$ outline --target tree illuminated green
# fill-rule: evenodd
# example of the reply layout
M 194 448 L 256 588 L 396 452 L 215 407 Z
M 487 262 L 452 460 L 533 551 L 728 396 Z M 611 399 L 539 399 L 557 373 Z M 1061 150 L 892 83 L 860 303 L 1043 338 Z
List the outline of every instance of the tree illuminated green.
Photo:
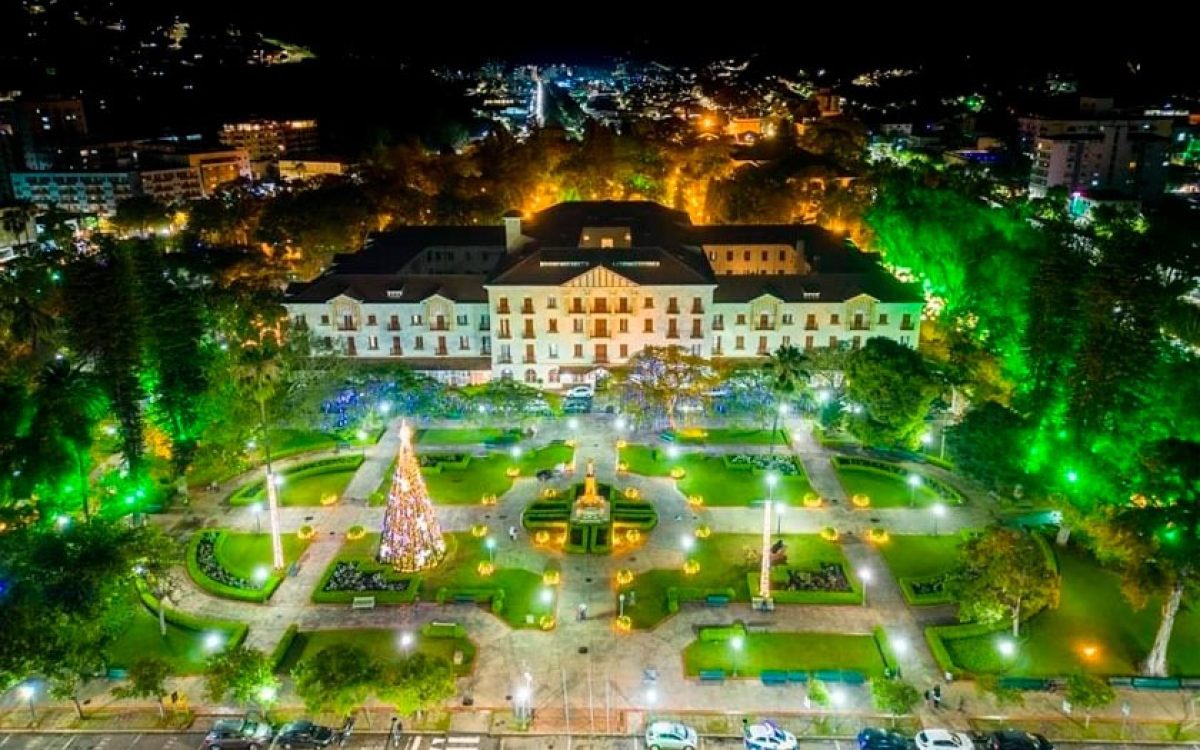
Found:
M 934 400 L 943 388 L 920 354 L 913 349 L 885 338 L 870 338 L 861 349 L 851 354 L 846 360 L 847 398 L 854 405 L 848 425 L 852 435 L 869 444 L 915 448 L 925 429 L 925 421 Z
M 963 543 L 961 554 L 962 566 L 948 582 L 959 604 L 959 619 L 987 624 L 996 624 L 1008 620 L 1013 638 L 1019 636 L 1021 620 L 1058 601 L 1059 583 L 1056 571 L 1052 569 L 1037 541 L 1026 531 L 996 527 Z

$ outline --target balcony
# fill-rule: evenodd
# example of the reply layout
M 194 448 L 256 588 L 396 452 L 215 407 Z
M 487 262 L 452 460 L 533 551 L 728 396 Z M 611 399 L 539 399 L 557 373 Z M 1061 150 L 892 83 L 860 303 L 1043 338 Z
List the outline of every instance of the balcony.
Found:
M 702 331 L 693 330 L 691 333 L 690 338 L 694 340 L 703 339 L 704 337 Z
M 804 330 L 809 331 L 814 331 L 819 330 L 819 326 L 814 322 L 806 322 Z
M 504 354 L 498 356 L 497 360 L 496 360 L 498 364 L 512 364 L 513 361 L 511 355 L 502 355 Z
M 915 327 L 912 321 L 905 321 L 900 325 L 900 330 L 905 331 L 912 331 Z
M 448 356 L 449 352 L 447 348 L 441 347 L 434 350 L 435 356 Z
M 444 323 L 434 323 L 429 326 L 429 330 L 434 331 L 449 331 L 450 327 L 448 323 L 442 322 Z
M 521 309 L 522 314 L 530 315 L 534 314 L 534 308 L 531 302 L 523 305 Z
M 511 332 L 507 330 L 502 330 L 497 333 L 497 338 L 502 339 L 511 339 L 512 337 Z
M 865 323 L 859 323 L 857 324 L 852 324 L 849 326 L 849 330 L 854 331 L 870 331 L 870 325 Z
M 618 314 L 630 314 L 634 311 L 627 305 L 619 305 L 615 312 Z
M 592 331 L 589 338 L 597 339 L 595 338 L 606 339 L 611 338 L 611 334 L 612 332 L 606 329 L 597 329 Z
M 403 350 L 397 347 L 393 347 L 389 349 L 389 355 L 396 357 L 403 356 Z
M 389 322 L 386 327 L 386 331 L 400 331 L 402 326 L 397 322 Z
M 610 312 L 606 303 L 606 302 L 597 301 L 592 308 L 592 314 L 607 314 Z
M 569 310 L 569 314 L 576 315 L 581 315 L 585 313 L 585 309 L 581 306 L 572 306 Z
M 526 356 L 522 359 L 522 364 L 536 364 L 536 357 Z
M 713 323 L 712 328 L 713 331 L 721 331 L 725 330 L 725 326 L 724 326 L 723 322 L 718 321 Z
M 703 314 L 704 310 L 703 306 L 700 302 L 695 302 L 692 306 L 691 313 L 696 315 Z
M 506 304 L 501 304 L 503 305 L 498 305 L 497 310 L 497 314 L 504 315 L 510 314 L 510 307 Z
M 776 329 L 774 323 L 764 323 L 760 322 L 754 325 L 754 331 L 767 331 Z
M 669 330 L 666 334 L 666 338 L 671 339 L 679 339 L 679 332 L 676 330 Z
M 596 355 L 593 359 L 594 364 L 608 364 L 610 361 L 608 355 Z
M 349 332 L 358 330 L 358 326 L 355 324 L 351 324 L 339 323 L 336 330 L 341 331 Z
M 668 305 L 667 314 L 672 315 L 676 315 L 680 314 L 680 310 L 679 305 L 676 304 L 672 305 Z

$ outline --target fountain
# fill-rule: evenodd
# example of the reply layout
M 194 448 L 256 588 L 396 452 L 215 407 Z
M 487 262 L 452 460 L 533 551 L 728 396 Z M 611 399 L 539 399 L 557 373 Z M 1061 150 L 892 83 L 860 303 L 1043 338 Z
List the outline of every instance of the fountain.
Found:
M 572 523 L 577 524 L 608 524 L 610 517 L 610 506 L 606 497 L 599 492 L 595 472 L 595 464 L 594 459 L 588 458 L 583 490 L 577 497 L 572 509 Z

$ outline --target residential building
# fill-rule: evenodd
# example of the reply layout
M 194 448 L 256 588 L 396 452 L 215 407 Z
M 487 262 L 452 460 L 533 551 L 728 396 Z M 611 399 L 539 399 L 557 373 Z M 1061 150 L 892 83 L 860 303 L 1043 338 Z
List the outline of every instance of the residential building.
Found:
M 228 146 L 247 151 L 254 174 L 259 177 L 265 175 L 276 161 L 282 157 L 316 152 L 319 146 L 319 134 L 317 120 L 254 120 L 242 122 L 224 124 L 218 135 L 220 142 Z
M 54 208 L 70 213 L 103 215 L 108 216 L 114 214 L 119 201 L 142 194 L 140 175 L 135 171 L 116 171 L 58 172 L 45 171 L 37 172 L 16 172 L 10 175 L 16 200 L 33 203 L 41 212 Z
M 279 158 L 278 163 L 279 179 L 286 181 L 303 181 L 317 179 L 328 176 L 341 176 L 348 173 L 351 166 L 345 158 L 336 156 L 325 156 L 314 155 L 289 158 Z
M 1042 115 L 1020 118 L 1019 125 L 1023 146 L 1033 161 L 1029 185 L 1030 196 L 1043 198 L 1051 188 L 1064 187 L 1069 192 L 1104 190 L 1114 190 L 1141 199 L 1153 199 L 1162 195 L 1165 188 L 1171 144 L 1172 118 L 1122 112 L 1112 108 L 1112 99 L 1083 99 L 1079 111 L 1056 115 Z
M 19 100 L 15 101 L 15 128 L 24 168 L 28 170 L 53 170 L 62 156 L 69 153 L 87 138 L 88 129 L 83 102 L 77 99 Z
M 337 257 L 332 268 L 314 280 L 290 286 L 284 301 L 294 322 L 347 356 L 363 359 L 395 359 L 454 384 L 508 378 L 552 388 L 592 381 L 623 365 L 646 346 L 679 346 L 705 358 L 754 359 L 789 344 L 801 348 L 855 348 L 871 337 L 884 336 L 916 348 L 923 301 L 916 289 L 889 276 L 874 259 L 814 225 L 698 226 L 685 213 L 650 202 L 599 202 L 560 203 L 526 218 L 512 211 L 500 227 L 412 227 L 373 236 L 361 252 Z
M 37 241 L 37 230 L 34 218 L 34 212 L 24 205 L 6 205 L 0 204 L 0 265 L 9 262 L 23 250 Z

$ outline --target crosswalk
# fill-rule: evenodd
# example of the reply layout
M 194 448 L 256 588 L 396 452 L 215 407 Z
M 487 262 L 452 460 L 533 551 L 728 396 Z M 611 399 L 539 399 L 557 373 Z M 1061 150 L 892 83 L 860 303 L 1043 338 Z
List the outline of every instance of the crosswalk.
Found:
M 406 737 L 399 746 L 399 750 L 476 750 L 481 748 L 483 738 L 478 735 L 451 735 L 431 736 L 415 735 Z

